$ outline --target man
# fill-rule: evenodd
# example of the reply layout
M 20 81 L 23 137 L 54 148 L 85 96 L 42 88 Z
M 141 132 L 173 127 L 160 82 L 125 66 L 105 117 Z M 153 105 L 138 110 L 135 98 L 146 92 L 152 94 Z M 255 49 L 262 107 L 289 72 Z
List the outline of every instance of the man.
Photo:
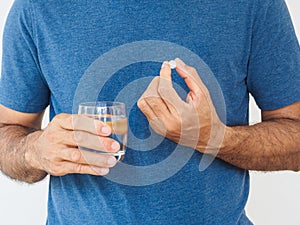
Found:
M 147 1 L 122 2 L 104 1 L 45 1 L 16 0 L 7 21 L 4 38 L 3 61 L 0 98 L 1 108 L 0 112 L 1 134 L 0 168 L 3 172 L 14 179 L 30 183 L 38 182 L 50 173 L 50 182 L 47 224 L 251 224 L 244 211 L 249 189 L 249 178 L 247 170 L 299 170 L 300 122 L 300 56 L 299 47 L 284 0 L 250 1 Z M 185 165 L 175 174 L 159 182 L 152 182 L 149 175 L 148 185 L 131 185 L 119 183 L 103 176 L 109 172 L 113 173 L 120 164 L 111 156 L 78 150 L 77 146 L 112 152 L 119 151 L 119 144 L 110 138 L 111 129 L 103 123 L 82 116 L 74 115 L 73 104 L 83 74 L 98 57 L 119 46 L 143 40 L 158 40 L 181 45 L 200 56 L 213 72 L 220 86 L 225 101 L 226 117 L 221 116 L 219 105 L 212 95 L 214 90 L 207 89 L 203 81 L 206 75 L 185 64 L 190 59 L 178 52 L 178 57 L 185 60 L 176 59 L 178 76 L 171 77 L 171 69 L 165 62 L 159 72 L 158 63 L 144 62 L 129 65 L 112 75 L 99 92 L 98 100 L 114 100 L 123 88 L 141 78 L 159 73 L 159 77 L 154 78 L 147 90 L 138 83 L 132 91 L 140 109 L 133 107 L 129 115 L 129 124 L 136 141 L 130 140 L 124 163 L 135 166 L 136 176 L 142 179 L 149 174 L 140 172 L 140 168 L 161 163 L 176 151 L 175 163 L 193 150 Z M 262 112 L 263 123 L 247 127 L 249 91 L 253 94 Z M 218 157 L 203 171 L 197 169 L 205 151 Z M 39 130 L 44 109 L 50 104 L 51 121 L 45 130 Z M 155 132 L 166 137 L 153 147 L 153 141 L 147 141 L 151 135 L 146 116 Z M 188 91 L 186 102 L 180 98 L 171 83 L 172 79 Z M 101 65 L 101 68 L 112 67 L 115 61 L 111 60 L 109 65 Z M 177 165 L 172 165 L 162 173 L 167 173 Z M 183 148 L 176 152 L 177 143 Z M 122 177 L 132 176 L 124 171 Z M 138 151 L 148 149 L 152 151 Z

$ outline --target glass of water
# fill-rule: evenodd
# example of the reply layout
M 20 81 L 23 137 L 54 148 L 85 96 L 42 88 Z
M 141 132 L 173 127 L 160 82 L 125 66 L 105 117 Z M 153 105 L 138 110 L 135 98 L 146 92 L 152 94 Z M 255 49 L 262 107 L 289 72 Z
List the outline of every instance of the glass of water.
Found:
M 105 123 L 111 127 L 112 133 L 110 137 L 111 138 L 119 142 L 120 146 L 120 150 L 116 153 L 109 153 L 101 151 L 79 147 L 80 149 L 85 150 L 91 151 L 103 154 L 111 154 L 115 156 L 118 161 L 122 160 L 125 154 L 127 142 L 128 126 L 128 122 L 126 114 L 126 109 L 125 104 L 120 102 L 104 101 L 99 101 L 97 102 L 88 102 L 79 104 L 78 114 L 85 115 L 92 118 L 96 120 L 100 120 Z

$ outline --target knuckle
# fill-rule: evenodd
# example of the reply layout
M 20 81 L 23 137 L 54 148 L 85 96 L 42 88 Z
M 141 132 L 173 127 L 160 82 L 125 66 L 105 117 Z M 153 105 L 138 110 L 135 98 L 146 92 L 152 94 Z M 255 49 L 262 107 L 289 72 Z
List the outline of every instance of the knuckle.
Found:
M 54 149 L 50 149 L 52 150 L 48 151 L 47 156 L 48 160 L 51 161 L 55 161 L 55 160 L 57 157 L 57 153 Z
M 56 115 L 54 119 L 53 120 L 54 123 L 58 124 L 67 123 L 65 122 L 70 123 L 72 124 L 72 115 L 64 113 L 59 113 L 61 114 Z
M 75 151 L 77 150 L 73 151 L 70 153 L 70 157 L 71 161 L 75 162 L 76 163 L 80 162 L 82 158 L 82 155 L 80 151 L 78 150 L 79 151 Z
M 97 143 L 99 148 L 100 148 L 104 149 L 102 150 L 107 152 L 111 149 L 112 141 L 108 139 L 103 139 L 99 138 L 99 143 Z
M 83 173 L 84 172 L 83 169 L 83 165 L 81 164 L 75 164 L 73 170 L 74 168 L 74 172 L 77 173 Z
M 83 119 L 87 119 L 83 116 L 85 115 L 76 115 L 72 114 L 74 115 L 68 117 L 68 121 L 72 126 L 74 130 L 79 128 L 80 126 L 80 124 L 84 123 L 85 120 Z
M 67 133 L 69 133 L 69 139 L 71 143 L 78 144 L 77 135 L 78 137 L 77 132 L 73 131 L 72 131 Z
M 145 99 L 146 104 L 151 105 L 151 107 L 154 105 L 156 105 L 158 101 L 156 100 L 160 99 L 158 97 L 150 96 L 146 98 Z
M 49 173 L 52 175 L 58 176 L 63 174 L 61 170 L 61 166 L 57 163 L 51 163 L 49 169 Z
M 172 123 L 168 123 L 167 128 L 168 133 L 176 133 L 180 132 L 181 128 L 181 123 L 177 120 L 175 121 L 170 122 Z
M 94 163 L 93 161 L 91 165 L 102 167 L 100 166 L 107 166 L 107 160 L 103 159 L 95 159 Z
M 54 119 L 59 121 L 65 119 L 66 119 L 67 115 L 68 114 L 63 113 L 59 113 L 61 114 L 56 115 Z
M 61 113 L 58 115 L 61 119 L 65 119 L 69 117 L 69 114 L 65 113 Z
M 61 132 L 57 130 L 49 130 L 46 135 L 46 138 L 49 143 L 56 144 L 63 143 L 65 139 L 66 136 L 64 132 Z
M 211 98 L 210 95 L 209 91 L 204 87 L 202 88 L 201 89 L 201 90 L 198 95 L 199 101 L 202 100 L 206 100 L 204 101 L 209 102 Z
M 87 135 L 86 139 L 85 137 L 86 142 L 85 142 L 88 147 L 89 148 L 97 150 L 99 150 L 103 148 L 103 139 L 105 139 L 99 136 L 98 137 Z
M 197 73 L 197 71 L 195 67 L 191 67 L 191 70 L 196 73 Z
M 83 134 L 81 132 L 77 131 L 72 131 L 72 133 L 71 131 L 69 135 L 71 136 L 69 138 L 71 142 L 77 145 L 81 145 L 79 144 L 82 143 L 84 139 Z
M 159 82 L 160 78 L 159 76 L 155 76 L 152 81 L 153 82 Z
M 198 74 L 196 69 L 193 67 L 189 67 L 188 70 L 192 73 L 190 74 L 194 75 Z
M 167 86 L 161 85 L 158 87 L 158 93 L 162 95 L 166 93 L 168 93 L 169 89 L 170 88 L 165 87 Z
M 51 131 L 49 131 L 46 136 L 47 141 L 51 143 L 57 142 L 56 141 L 56 133 Z
M 137 105 L 139 109 L 140 109 L 144 108 L 145 104 L 145 102 L 143 98 L 141 98 L 137 101 Z
M 148 104 L 150 107 L 151 105 L 151 108 L 155 107 L 156 103 L 155 98 L 151 97 L 149 97 L 145 99 L 147 105 Z

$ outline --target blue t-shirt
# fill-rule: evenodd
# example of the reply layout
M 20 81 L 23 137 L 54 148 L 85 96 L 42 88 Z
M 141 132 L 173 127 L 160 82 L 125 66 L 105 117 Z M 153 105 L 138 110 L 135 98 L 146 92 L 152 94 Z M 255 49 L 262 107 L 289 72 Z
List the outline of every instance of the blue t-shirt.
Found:
M 189 148 L 180 146 L 153 133 L 146 119 L 136 106 L 136 102 L 154 76 L 159 73 L 160 62 L 178 57 L 196 68 L 209 89 L 218 113 L 223 122 L 231 126 L 248 124 L 248 112 L 249 92 L 253 95 L 261 110 L 272 110 L 286 106 L 300 100 L 300 59 L 299 46 L 284 0 L 213 0 L 167 0 L 157 1 L 135 0 L 125 1 L 97 0 L 91 1 L 59 0 L 16 0 L 7 19 L 4 35 L 2 73 L 0 85 L 0 103 L 17 111 L 32 113 L 42 111 L 50 104 L 50 120 L 58 113 L 75 113 L 79 102 L 101 100 L 121 100 L 127 104 L 129 123 L 128 149 L 124 161 L 111 170 L 110 175 L 103 177 L 72 174 L 60 177 L 50 176 L 47 225 L 100 224 L 251 224 L 244 211 L 249 191 L 249 173 L 216 158 L 207 168 L 199 170 L 199 164 L 204 155 Z M 184 99 L 187 89 L 182 79 L 173 73 L 174 84 Z

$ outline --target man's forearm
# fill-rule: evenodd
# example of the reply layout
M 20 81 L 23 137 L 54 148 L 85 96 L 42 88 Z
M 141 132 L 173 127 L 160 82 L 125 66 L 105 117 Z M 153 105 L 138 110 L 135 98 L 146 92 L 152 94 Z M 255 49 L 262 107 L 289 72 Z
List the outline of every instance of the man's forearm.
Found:
M 43 179 L 47 174 L 45 171 L 37 170 L 29 166 L 25 159 L 26 150 L 28 146 L 27 141 L 27 136 L 35 131 L 34 129 L 21 126 L 17 125 L 8 125 L 0 124 L 0 168 L 2 172 L 13 179 L 26 182 L 31 183 L 37 182 Z
M 225 135 L 223 147 L 218 151 L 218 157 L 238 167 L 250 170 L 272 171 L 283 170 L 289 170 L 300 171 L 300 121 L 291 119 L 274 119 L 251 126 L 228 127 Z

